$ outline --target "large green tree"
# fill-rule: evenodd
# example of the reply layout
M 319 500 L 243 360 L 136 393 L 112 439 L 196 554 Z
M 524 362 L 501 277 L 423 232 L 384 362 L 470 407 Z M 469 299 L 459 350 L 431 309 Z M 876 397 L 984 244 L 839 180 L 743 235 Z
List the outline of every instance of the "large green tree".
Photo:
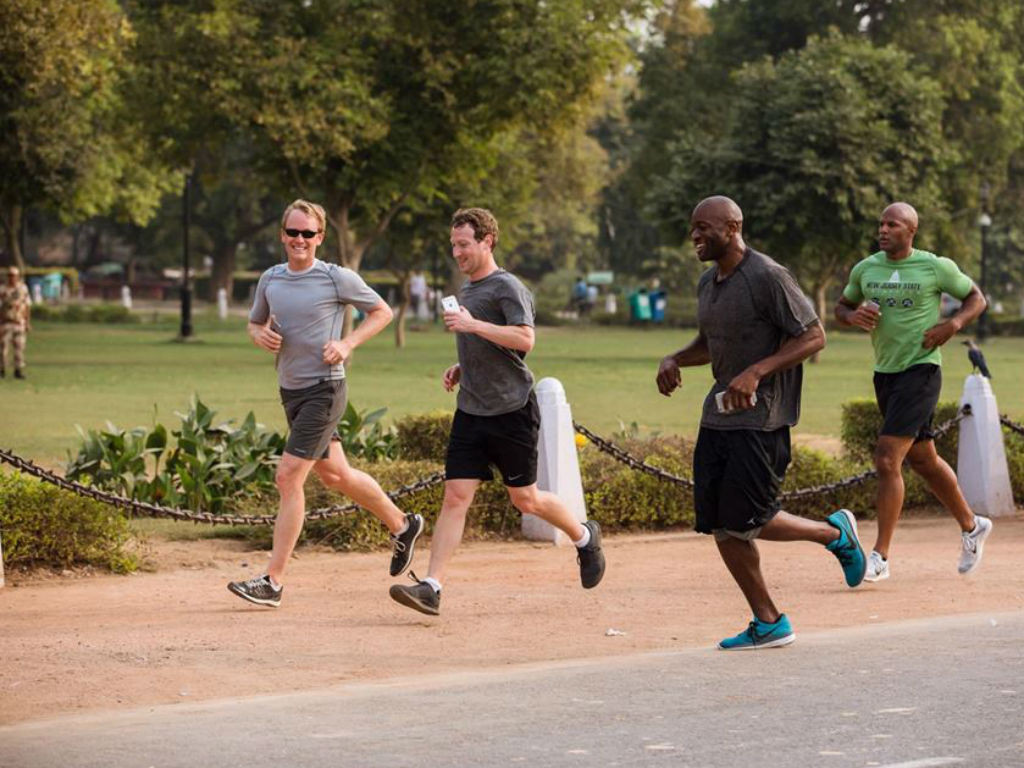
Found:
M 693 204 L 710 193 L 729 194 L 744 209 L 747 238 L 790 267 L 813 293 L 819 312 L 825 317 L 827 290 L 852 262 L 869 251 L 879 212 L 892 200 L 911 199 L 929 222 L 945 218 L 941 182 L 946 157 L 942 137 L 942 95 L 936 83 L 914 67 L 908 54 L 893 47 L 876 47 L 866 40 L 835 35 L 811 39 L 805 48 L 745 66 L 738 72 L 728 114 L 719 134 L 684 138 L 672 148 L 671 170 L 652 187 L 652 208 L 681 235 L 685 233 Z
M 156 208 L 170 178 L 163 167 L 153 163 L 125 102 L 123 87 L 131 72 L 124 53 L 132 38 L 132 29 L 114 0 L 3 0 L 0 4 L 0 218 L 5 232 L 6 260 L 22 264 L 18 236 L 24 211 L 30 206 L 47 206 L 71 220 L 113 211 L 136 221 L 145 221 Z

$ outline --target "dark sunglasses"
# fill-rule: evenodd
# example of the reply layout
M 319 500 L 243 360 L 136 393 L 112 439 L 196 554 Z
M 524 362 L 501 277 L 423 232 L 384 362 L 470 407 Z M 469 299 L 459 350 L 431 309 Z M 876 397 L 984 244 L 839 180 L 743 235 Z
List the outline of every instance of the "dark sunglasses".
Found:
M 287 236 L 292 237 L 297 237 L 301 235 L 304 239 L 309 240 L 314 238 L 320 233 L 316 231 L 293 229 L 288 228 L 284 230 Z

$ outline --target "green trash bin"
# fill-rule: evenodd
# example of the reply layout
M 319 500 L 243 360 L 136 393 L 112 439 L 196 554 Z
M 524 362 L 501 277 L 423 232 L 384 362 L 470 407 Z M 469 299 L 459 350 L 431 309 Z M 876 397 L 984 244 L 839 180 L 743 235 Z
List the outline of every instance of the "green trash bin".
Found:
M 632 322 L 649 322 L 652 318 L 651 305 L 649 296 L 646 290 L 640 290 L 631 293 L 629 297 L 630 317 Z

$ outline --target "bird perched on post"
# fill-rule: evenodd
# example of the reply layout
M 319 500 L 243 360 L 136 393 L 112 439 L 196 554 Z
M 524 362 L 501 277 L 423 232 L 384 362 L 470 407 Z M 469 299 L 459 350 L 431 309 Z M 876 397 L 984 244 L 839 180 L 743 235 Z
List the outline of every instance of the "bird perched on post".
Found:
M 992 378 L 984 357 L 981 351 L 973 341 L 968 339 L 962 342 L 968 349 L 968 356 L 975 372 L 979 372 L 986 378 Z

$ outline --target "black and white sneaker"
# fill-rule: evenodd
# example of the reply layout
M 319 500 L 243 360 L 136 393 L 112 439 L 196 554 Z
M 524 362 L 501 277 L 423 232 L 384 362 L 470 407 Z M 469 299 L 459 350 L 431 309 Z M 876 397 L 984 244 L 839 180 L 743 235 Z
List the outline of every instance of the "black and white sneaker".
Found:
M 393 554 L 390 566 L 390 573 L 392 577 L 398 576 L 405 572 L 411 564 L 413 558 L 415 543 L 424 530 L 425 525 L 423 517 L 418 514 L 406 514 L 408 525 L 406 531 L 400 534 L 391 536 L 393 547 Z
M 410 577 L 417 583 L 412 587 L 396 584 L 391 586 L 389 592 L 390 597 L 397 602 L 425 614 L 432 615 L 439 615 L 440 593 L 434 589 L 431 585 L 416 578 L 415 574 L 410 572 Z
M 227 585 L 228 590 L 242 598 L 256 604 L 279 607 L 283 590 L 283 586 L 274 587 L 268 575 L 264 574 L 247 581 L 231 582 Z
M 591 536 L 590 540 L 586 546 L 577 549 L 577 560 L 580 567 L 580 574 L 582 586 L 586 589 L 596 587 L 602 579 L 605 571 L 605 558 L 602 551 L 600 526 L 595 520 L 589 520 L 582 524 L 589 529 Z

